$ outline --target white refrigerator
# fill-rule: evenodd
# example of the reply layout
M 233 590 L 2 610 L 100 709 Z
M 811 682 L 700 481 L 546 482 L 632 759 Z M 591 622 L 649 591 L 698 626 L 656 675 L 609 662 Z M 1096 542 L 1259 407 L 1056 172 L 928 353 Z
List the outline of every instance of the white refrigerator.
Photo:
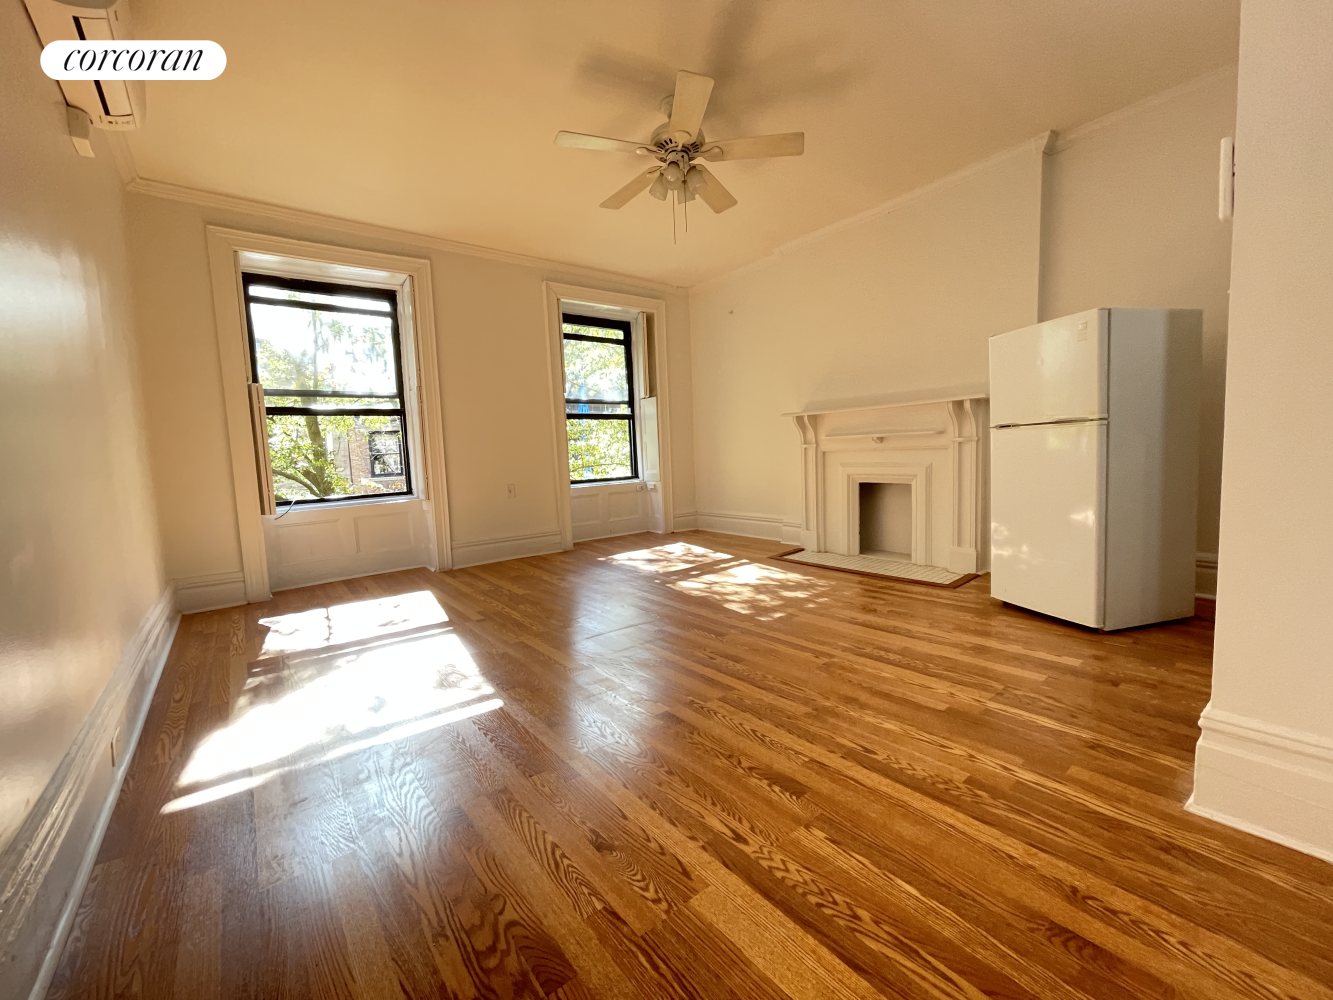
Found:
M 1100 308 L 990 338 L 991 506 L 991 594 L 1002 601 L 1090 627 L 1111 630 L 1186 617 L 1194 611 L 1200 360 L 1202 315 L 1199 310 Z

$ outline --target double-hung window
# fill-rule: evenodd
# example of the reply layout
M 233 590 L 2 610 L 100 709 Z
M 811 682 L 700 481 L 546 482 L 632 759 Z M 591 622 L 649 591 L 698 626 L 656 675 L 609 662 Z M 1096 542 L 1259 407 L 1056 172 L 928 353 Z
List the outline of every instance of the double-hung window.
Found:
M 411 484 L 405 429 L 404 394 L 397 296 L 393 290 L 247 273 L 242 275 L 253 379 L 262 386 L 267 422 L 267 440 L 275 497 L 278 502 L 306 504 L 359 497 L 409 495 Z
M 638 479 L 631 326 L 630 322 L 564 313 L 562 319 L 565 401 L 570 477 L 573 485 Z

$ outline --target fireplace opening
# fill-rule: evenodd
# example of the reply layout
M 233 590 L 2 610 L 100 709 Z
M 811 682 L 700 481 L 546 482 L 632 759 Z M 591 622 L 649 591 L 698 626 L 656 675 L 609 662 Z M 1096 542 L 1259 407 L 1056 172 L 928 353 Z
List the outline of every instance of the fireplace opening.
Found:
M 861 482 L 859 488 L 860 554 L 883 556 L 908 562 L 912 561 L 913 517 L 912 506 L 912 486 L 907 483 L 883 483 Z

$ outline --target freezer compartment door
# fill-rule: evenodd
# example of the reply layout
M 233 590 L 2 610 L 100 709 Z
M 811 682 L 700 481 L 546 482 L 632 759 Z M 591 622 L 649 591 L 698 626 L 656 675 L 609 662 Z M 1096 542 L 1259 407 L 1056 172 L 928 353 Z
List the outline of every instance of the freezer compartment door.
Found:
M 1076 419 L 1096 419 L 1107 416 L 1107 365 L 1110 310 L 1098 309 L 1054 320 L 990 338 L 989 344 L 990 366 L 990 422 L 992 427 Z
M 1105 453 L 1107 436 L 1104 421 L 1001 428 L 991 431 L 992 597 L 1076 623 L 1099 628 L 1103 626 Z

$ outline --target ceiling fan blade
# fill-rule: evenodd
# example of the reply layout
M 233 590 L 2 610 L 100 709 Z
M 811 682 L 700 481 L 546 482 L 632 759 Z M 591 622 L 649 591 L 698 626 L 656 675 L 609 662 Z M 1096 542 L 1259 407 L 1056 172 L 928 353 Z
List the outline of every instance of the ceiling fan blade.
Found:
M 721 213 L 734 206 L 738 203 L 736 198 L 720 184 L 716 177 L 701 164 L 696 163 L 691 169 L 700 171 L 707 183 L 697 192 L 697 196 L 701 199 L 716 213 Z
M 711 163 L 715 161 L 802 155 L 804 150 L 804 135 L 801 131 L 769 135 L 725 140 L 715 142 L 709 141 L 700 155 Z
M 682 70 L 678 72 L 669 129 L 672 137 L 683 143 L 690 143 L 698 134 L 714 85 L 712 78 Z
M 650 186 L 662 167 L 658 166 L 650 169 L 634 178 L 627 184 L 601 203 L 600 207 L 610 209 L 617 209 L 621 208 Z
M 560 130 L 556 135 L 554 142 L 558 146 L 630 153 L 641 153 L 650 151 L 644 144 L 623 140 Z

